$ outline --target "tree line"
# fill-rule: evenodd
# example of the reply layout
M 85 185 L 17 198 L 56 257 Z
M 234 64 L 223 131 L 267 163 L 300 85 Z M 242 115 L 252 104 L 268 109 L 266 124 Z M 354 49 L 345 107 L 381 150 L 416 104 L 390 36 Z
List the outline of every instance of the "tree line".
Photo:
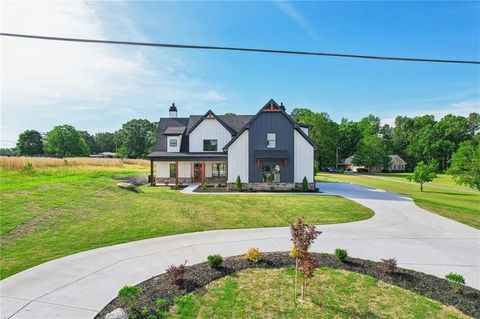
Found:
M 121 128 L 115 132 L 103 132 L 92 134 L 86 131 L 80 131 L 70 125 L 62 125 L 56 126 L 48 132 L 43 134 L 35 130 L 27 130 L 21 133 L 14 148 L 0 150 L 0 155 L 9 156 L 45 156 L 60 157 L 87 156 L 94 154 L 105 152 L 115 152 L 119 157 L 136 158 L 143 158 L 147 156 L 155 142 L 157 130 L 158 122 L 151 122 L 145 119 L 133 119 L 123 124 Z
M 428 164 L 434 162 L 440 171 L 445 171 L 452 166 L 452 159 L 461 148 L 456 158 L 474 156 L 479 143 L 480 114 L 472 113 L 467 117 L 448 114 L 437 121 L 433 115 L 428 115 L 412 117 L 398 116 L 393 127 L 381 123 L 380 118 L 370 114 L 358 121 L 352 121 L 344 118 L 338 123 L 332 120 L 327 113 L 312 111 L 306 108 L 294 108 L 292 114 L 299 122 L 310 125 L 309 135 L 319 147 L 315 154 L 315 164 L 317 169 L 335 166 L 337 162 L 354 155 L 354 164 L 369 167 L 388 167 L 390 154 L 397 154 L 407 162 L 407 169 L 412 171 L 419 162 Z M 65 157 L 74 156 L 84 156 L 104 152 L 115 152 L 119 157 L 142 158 L 147 156 L 155 142 L 158 122 L 153 122 L 143 119 L 133 119 L 123 124 L 121 128 L 115 132 L 103 132 L 92 135 L 86 131 L 80 131 L 69 125 L 56 126 L 50 131 L 44 134 L 34 130 L 28 130 L 20 133 L 15 149 L 1 149 L 0 155 L 43 156 Z
M 462 152 L 467 153 L 478 147 L 479 142 L 480 114 L 472 113 L 467 117 L 449 114 L 437 121 L 433 115 L 428 115 L 412 117 L 404 116 L 397 116 L 393 128 L 387 124 L 381 125 L 380 118 L 370 114 L 359 121 L 352 121 L 344 118 L 338 123 L 332 120 L 327 113 L 314 112 L 306 108 L 295 108 L 292 112 L 299 122 L 312 126 L 308 135 L 320 146 L 315 155 L 317 169 L 334 166 L 337 162 L 353 155 L 355 164 L 370 167 L 387 167 L 390 160 L 388 155 L 397 154 L 407 162 L 407 170 L 413 170 L 419 162 L 429 163 L 434 162 L 440 171 L 446 171 L 452 164 L 452 158 L 463 145 Z M 467 147 L 469 151 L 465 151 Z

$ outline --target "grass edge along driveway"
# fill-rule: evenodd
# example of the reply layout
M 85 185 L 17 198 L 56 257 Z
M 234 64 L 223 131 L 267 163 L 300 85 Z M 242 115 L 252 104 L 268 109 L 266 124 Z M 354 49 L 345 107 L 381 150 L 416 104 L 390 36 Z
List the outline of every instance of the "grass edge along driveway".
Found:
M 67 168 L 42 170 L 29 174 L 2 170 L 2 185 L 0 214 L 2 227 L 0 266 L 2 279 L 47 261 L 91 249 L 143 239 L 205 230 L 286 226 L 298 216 L 303 216 L 312 224 L 331 224 L 363 220 L 373 216 L 373 211 L 355 202 L 336 196 L 257 194 L 239 196 L 233 195 L 188 195 L 163 187 L 142 186 L 143 193 L 134 193 L 116 187 L 111 177 L 140 172 L 126 169 L 112 168 Z
M 462 186 L 457 185 L 446 175 L 439 175 L 438 181 L 435 180 L 431 183 L 424 184 L 424 191 L 421 192 L 418 184 L 412 184 L 405 181 L 408 174 L 403 173 L 397 174 L 376 174 L 372 175 L 354 174 L 341 174 L 319 173 L 316 177 L 317 182 L 347 182 L 373 188 L 380 189 L 390 192 L 402 194 L 411 197 L 419 207 L 423 208 L 431 212 L 473 227 L 480 230 L 480 193 L 466 188 L 462 191 Z

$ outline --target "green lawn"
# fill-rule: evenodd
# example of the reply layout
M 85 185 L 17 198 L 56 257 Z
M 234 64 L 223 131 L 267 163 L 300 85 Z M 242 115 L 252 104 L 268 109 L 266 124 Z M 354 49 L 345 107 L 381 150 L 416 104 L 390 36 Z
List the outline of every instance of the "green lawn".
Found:
M 376 174 L 372 175 L 350 174 L 337 174 L 321 173 L 316 176 L 317 181 L 338 182 L 350 182 L 391 192 L 407 195 L 413 198 L 417 205 L 432 212 L 468 225 L 480 229 L 480 193 L 471 189 L 465 188 L 454 183 L 448 175 L 440 175 L 434 182 L 424 185 L 424 192 L 421 192 L 418 184 L 409 183 L 405 178 L 410 174 Z
M 208 285 L 205 293 L 186 295 L 176 300 L 176 304 L 172 307 L 167 318 L 204 318 L 208 319 L 213 318 L 417 318 L 468 318 L 456 309 L 403 289 L 389 285 L 370 276 L 329 268 L 321 268 L 317 270 L 308 287 L 307 298 L 305 302 L 299 302 L 294 296 L 294 272 L 293 269 L 251 269 L 243 271 L 233 276 L 223 278 Z
M 320 224 L 342 223 L 370 218 L 374 212 L 349 200 L 333 196 L 287 195 L 185 195 L 167 188 L 142 186 L 143 193 L 134 193 L 116 187 L 112 176 L 145 173 L 138 168 L 65 167 L 39 170 L 33 173 L 1 170 L 0 196 L 1 244 L 1 278 L 50 260 L 85 250 L 147 238 L 198 231 L 216 229 L 285 226 L 297 216 L 305 216 L 309 222 Z

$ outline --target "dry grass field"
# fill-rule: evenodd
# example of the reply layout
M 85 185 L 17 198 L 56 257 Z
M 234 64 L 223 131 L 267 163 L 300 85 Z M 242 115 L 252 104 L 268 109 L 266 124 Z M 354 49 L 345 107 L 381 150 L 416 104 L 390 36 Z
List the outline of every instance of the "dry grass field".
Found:
M 0 159 L 0 167 L 10 170 L 20 170 L 25 169 L 29 162 L 31 163 L 33 168 L 59 167 L 66 166 L 91 166 L 114 167 L 124 167 L 124 165 L 134 165 L 147 167 L 149 164 L 149 160 L 135 159 L 127 159 L 105 158 L 96 158 L 80 157 L 62 158 L 40 157 L 2 157 Z

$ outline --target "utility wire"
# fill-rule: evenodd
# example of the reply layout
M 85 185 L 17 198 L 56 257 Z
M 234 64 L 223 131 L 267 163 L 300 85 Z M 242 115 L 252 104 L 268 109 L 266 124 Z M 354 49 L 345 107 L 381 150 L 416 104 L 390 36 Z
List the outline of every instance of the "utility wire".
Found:
M 159 47 L 167 48 L 190 49 L 213 50 L 250 52 L 265 53 L 298 55 L 319 56 L 349 58 L 369 59 L 393 61 L 416 62 L 452 63 L 459 64 L 480 64 L 480 61 L 468 60 L 431 59 L 423 58 L 396 57 L 388 56 L 381 56 L 365 55 L 332 53 L 284 50 L 263 49 L 235 47 L 212 46 L 198 45 L 174 44 L 164 43 L 142 42 L 102 40 L 77 38 L 57 37 L 34 35 L 11 33 L 2 33 L 0 35 L 4 36 L 21 38 L 60 41 L 105 44 L 128 45 L 138 46 Z

